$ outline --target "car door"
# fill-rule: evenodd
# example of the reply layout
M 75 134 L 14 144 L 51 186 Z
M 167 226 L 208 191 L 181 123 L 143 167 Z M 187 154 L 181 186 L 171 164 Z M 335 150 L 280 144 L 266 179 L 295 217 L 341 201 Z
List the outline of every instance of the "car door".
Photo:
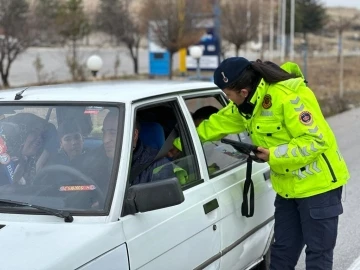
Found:
M 252 174 L 252 178 L 255 188 L 255 211 L 254 216 L 249 218 L 242 216 L 241 211 L 241 207 L 243 199 L 243 189 L 246 173 L 246 156 L 242 155 L 229 145 L 224 144 L 220 141 L 208 142 L 203 144 L 204 153 L 207 161 L 208 171 L 210 180 L 213 185 L 218 197 L 221 213 L 220 227 L 221 233 L 221 250 L 222 254 L 221 263 L 221 269 L 227 270 L 234 269 L 244 269 L 260 259 L 267 245 L 269 237 L 272 233 L 274 208 L 273 205 L 275 194 L 272 188 L 269 178 L 269 166 L 265 163 L 253 163 Z M 226 105 L 227 100 L 220 92 L 215 90 L 196 94 L 184 95 L 183 97 L 188 109 L 196 115 L 196 111 L 201 107 L 208 106 L 213 106 L 219 109 Z M 240 134 L 227 136 L 233 140 L 239 140 L 252 142 L 245 132 Z
M 183 115 L 177 97 L 166 99 L 155 99 L 139 102 L 133 105 L 133 115 L 127 119 L 134 121 L 137 115 L 144 112 L 141 116 L 145 121 L 165 125 L 155 116 L 156 106 L 165 106 L 172 109 L 174 114 L 179 133 L 183 147 L 183 156 L 171 162 L 174 168 L 185 170 L 189 176 L 187 182 L 182 184 L 185 201 L 179 205 L 149 212 L 125 216 L 121 218 L 126 239 L 131 269 L 167 269 L 178 270 L 199 268 L 203 269 L 202 264 L 210 261 L 206 269 L 219 269 L 220 265 L 219 257 L 220 247 L 220 230 L 219 225 L 220 211 L 213 184 L 203 178 L 203 174 L 208 172 L 202 167 L 207 166 L 203 157 L 198 155 L 195 149 L 202 146 L 193 142 L 187 121 L 191 120 L 190 115 Z M 168 117 L 171 112 L 159 114 Z

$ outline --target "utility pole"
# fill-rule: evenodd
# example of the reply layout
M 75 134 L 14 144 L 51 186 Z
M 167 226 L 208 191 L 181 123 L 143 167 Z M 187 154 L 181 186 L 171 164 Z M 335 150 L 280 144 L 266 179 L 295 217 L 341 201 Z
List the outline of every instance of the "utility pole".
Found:
M 294 41 L 295 23 L 295 0 L 291 0 L 291 6 L 290 29 L 290 60 L 294 60 Z
M 281 24 L 282 4 L 282 0 L 278 0 L 277 7 L 278 7 L 278 11 L 277 26 L 277 51 L 280 52 L 281 50 Z
M 247 11 L 246 15 L 247 17 L 247 21 L 246 30 L 247 28 L 246 35 L 247 39 L 246 48 L 246 55 L 248 52 L 248 47 L 249 35 L 251 20 L 251 4 L 250 0 L 247 0 Z
M 259 35 L 258 39 L 260 46 L 261 44 L 260 51 L 260 59 L 263 59 L 264 50 L 263 39 L 263 0 L 259 0 Z
M 215 24 L 215 35 L 217 39 L 218 43 L 218 65 L 220 65 L 221 61 L 222 42 L 221 37 L 221 11 L 220 7 L 219 0 L 214 0 L 213 4 L 214 22 L 215 20 L 214 26 Z
M 269 22 L 270 26 L 270 33 L 269 48 L 269 60 L 273 61 L 274 39 L 274 19 L 273 0 L 270 0 L 270 18 Z
M 286 33 L 285 35 L 286 27 L 286 0 L 283 0 L 282 3 L 282 14 L 281 33 L 282 31 L 281 35 L 282 37 L 281 56 L 280 58 L 281 62 L 284 62 L 285 57 L 286 41 Z

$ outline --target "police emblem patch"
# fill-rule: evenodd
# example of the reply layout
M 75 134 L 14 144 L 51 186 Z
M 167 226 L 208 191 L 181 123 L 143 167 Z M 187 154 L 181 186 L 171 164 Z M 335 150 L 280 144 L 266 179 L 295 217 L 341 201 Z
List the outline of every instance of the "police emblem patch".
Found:
M 265 109 L 269 109 L 272 105 L 272 100 L 271 95 L 267 94 L 264 97 L 262 104 L 262 107 Z
M 313 121 L 312 115 L 311 113 L 307 111 L 304 111 L 300 113 L 299 118 L 300 122 L 305 125 L 311 125 Z

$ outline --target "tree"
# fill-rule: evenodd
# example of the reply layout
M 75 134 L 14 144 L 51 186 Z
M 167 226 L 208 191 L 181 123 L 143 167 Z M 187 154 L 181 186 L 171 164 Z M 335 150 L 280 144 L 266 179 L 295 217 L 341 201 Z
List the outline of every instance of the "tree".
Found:
M 101 0 L 100 5 L 100 10 L 97 16 L 98 26 L 99 29 L 108 34 L 115 37 L 118 44 L 120 43 L 124 43 L 128 50 L 133 61 L 134 67 L 134 73 L 138 75 L 138 69 L 139 49 L 141 38 L 140 24 L 139 20 L 139 16 L 131 16 L 132 12 L 131 13 L 130 5 L 128 0 Z
M 151 37 L 153 41 L 168 51 L 170 55 L 169 72 L 169 79 L 172 79 L 172 69 L 173 55 L 179 50 L 190 46 L 197 43 L 205 31 L 196 27 L 199 18 L 204 8 L 201 1 L 187 0 L 148 0 L 143 2 L 143 5 L 139 16 L 144 19 L 144 32 L 149 27 L 154 35 Z
M 84 11 L 83 0 L 68 0 L 65 2 L 60 4 L 59 9 L 57 13 L 56 20 L 57 26 L 59 30 L 59 34 L 64 38 L 64 42 L 70 42 L 71 46 L 71 55 L 67 59 L 67 64 L 70 70 L 73 80 L 78 80 L 84 78 L 84 67 L 79 63 L 77 55 L 77 42 L 82 39 L 90 33 L 90 26 L 89 21 Z
M 59 9 L 60 4 L 58 0 L 37 0 L 35 3 L 35 9 L 34 14 L 35 19 L 34 23 L 36 34 L 37 39 L 40 44 L 56 44 L 60 42 L 60 40 L 56 23 L 56 19 Z
M 222 34 L 222 38 L 233 44 L 235 46 L 236 56 L 238 56 L 239 51 L 242 45 L 246 44 L 247 42 L 257 38 L 258 34 L 258 19 L 259 11 L 257 6 L 253 5 L 250 1 L 244 0 L 238 0 L 236 1 L 224 1 L 221 6 L 222 13 L 221 20 Z M 250 4 L 248 7 L 248 2 Z
M 326 10 L 321 1 L 317 0 L 296 0 L 295 23 L 295 32 L 302 33 L 305 41 L 307 41 L 307 33 L 315 33 L 322 29 L 325 25 L 327 21 L 328 17 L 327 18 Z M 289 7 L 287 14 L 290 19 L 290 1 L 288 0 L 287 7 Z
M 29 36 L 29 26 L 28 22 L 29 12 L 29 6 L 26 0 L 0 0 L 0 31 L 2 31 L 0 38 L 0 74 L 4 87 L 9 87 L 9 83 L 8 78 L 11 66 L 18 55 L 28 48 L 30 39 Z

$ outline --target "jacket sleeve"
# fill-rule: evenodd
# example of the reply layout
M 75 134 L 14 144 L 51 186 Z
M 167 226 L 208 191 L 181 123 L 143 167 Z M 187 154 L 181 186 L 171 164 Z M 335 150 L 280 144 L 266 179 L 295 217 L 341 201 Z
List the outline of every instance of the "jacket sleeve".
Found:
M 236 106 L 232 101 L 227 106 L 222 109 L 217 113 L 211 115 L 209 119 L 203 121 L 197 128 L 197 132 L 201 141 L 202 142 L 211 141 L 215 141 L 220 139 L 230 134 L 237 134 L 242 132 L 245 130 L 245 126 L 244 117 L 240 115 L 240 114 Z M 180 138 L 176 138 L 173 144 L 177 149 L 181 150 L 181 145 Z
M 332 133 L 325 119 L 322 114 L 318 103 L 315 96 L 311 90 L 305 86 L 303 86 L 298 93 L 290 94 L 283 104 L 284 118 L 285 125 L 292 138 L 289 143 L 270 148 L 270 153 L 269 166 L 284 166 L 285 173 L 286 171 L 299 169 L 313 162 L 330 147 Z
M 149 169 L 152 174 L 152 178 L 151 181 L 154 181 L 163 180 L 175 177 L 175 174 L 173 170 L 173 166 L 172 163 L 165 158 L 162 158 L 153 164 Z

